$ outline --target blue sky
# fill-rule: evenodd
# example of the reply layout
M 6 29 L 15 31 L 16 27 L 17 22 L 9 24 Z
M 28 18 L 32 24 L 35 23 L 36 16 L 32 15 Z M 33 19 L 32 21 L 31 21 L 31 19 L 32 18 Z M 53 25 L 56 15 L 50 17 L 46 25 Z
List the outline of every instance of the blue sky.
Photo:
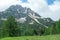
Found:
M 47 0 L 48 5 L 52 5 L 53 4 L 55 0 Z M 28 2 L 28 0 L 20 0 L 24 3 Z
M 48 5 L 49 5 L 53 4 L 55 0 L 47 0 Z
M 28 2 L 28 0 L 20 0 L 24 3 Z

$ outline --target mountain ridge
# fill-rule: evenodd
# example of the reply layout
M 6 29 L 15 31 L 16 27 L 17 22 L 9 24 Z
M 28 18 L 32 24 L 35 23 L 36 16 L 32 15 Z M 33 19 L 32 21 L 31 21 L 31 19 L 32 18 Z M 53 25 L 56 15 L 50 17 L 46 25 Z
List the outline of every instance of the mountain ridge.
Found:
M 35 21 L 37 24 L 41 23 L 40 26 L 42 24 L 48 26 L 52 25 L 54 22 L 51 18 L 41 18 L 41 16 L 37 13 L 33 11 L 29 8 L 23 7 L 20 5 L 13 5 L 11 6 L 7 9 L 4 11 L 0 12 L 0 20 L 8 20 L 6 19 L 10 16 L 14 16 L 16 18 L 17 22 L 22 23 L 26 22 L 26 23 L 30 24 L 34 24 Z M 49 25 L 46 24 L 49 23 Z

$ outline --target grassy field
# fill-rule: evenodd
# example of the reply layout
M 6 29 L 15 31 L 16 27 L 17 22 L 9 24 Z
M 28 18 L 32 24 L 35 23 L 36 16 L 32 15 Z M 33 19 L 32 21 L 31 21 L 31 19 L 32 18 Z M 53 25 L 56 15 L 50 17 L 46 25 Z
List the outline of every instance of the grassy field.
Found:
M 42 36 L 27 36 L 15 37 L 8 37 L 0 39 L 1 40 L 60 40 L 60 34 L 58 35 L 54 35 Z

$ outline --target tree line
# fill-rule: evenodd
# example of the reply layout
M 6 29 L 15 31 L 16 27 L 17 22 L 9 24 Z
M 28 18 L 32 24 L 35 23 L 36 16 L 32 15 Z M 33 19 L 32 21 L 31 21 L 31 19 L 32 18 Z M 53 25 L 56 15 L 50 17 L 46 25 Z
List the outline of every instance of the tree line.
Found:
M 38 35 L 39 36 L 44 35 L 48 35 L 59 34 L 60 32 L 60 20 L 55 22 L 54 24 L 47 28 L 42 27 L 38 26 L 40 25 L 36 23 L 32 25 L 30 25 L 27 23 L 22 23 L 24 24 L 20 23 L 17 23 L 17 22 L 13 16 L 10 16 L 4 23 L 0 29 L 0 38 L 5 37 L 11 37 L 24 36 L 34 36 Z

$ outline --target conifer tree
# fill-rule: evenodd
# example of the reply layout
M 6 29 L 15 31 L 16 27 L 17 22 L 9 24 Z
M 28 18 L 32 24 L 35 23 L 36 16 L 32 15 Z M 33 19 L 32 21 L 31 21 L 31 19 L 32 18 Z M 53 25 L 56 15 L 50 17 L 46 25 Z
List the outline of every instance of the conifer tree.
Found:
M 14 17 L 12 16 L 8 18 L 6 22 L 5 22 L 3 27 L 4 33 L 2 33 L 6 36 L 11 36 L 9 37 L 18 36 L 20 35 L 20 31 L 18 27 L 17 23 Z

